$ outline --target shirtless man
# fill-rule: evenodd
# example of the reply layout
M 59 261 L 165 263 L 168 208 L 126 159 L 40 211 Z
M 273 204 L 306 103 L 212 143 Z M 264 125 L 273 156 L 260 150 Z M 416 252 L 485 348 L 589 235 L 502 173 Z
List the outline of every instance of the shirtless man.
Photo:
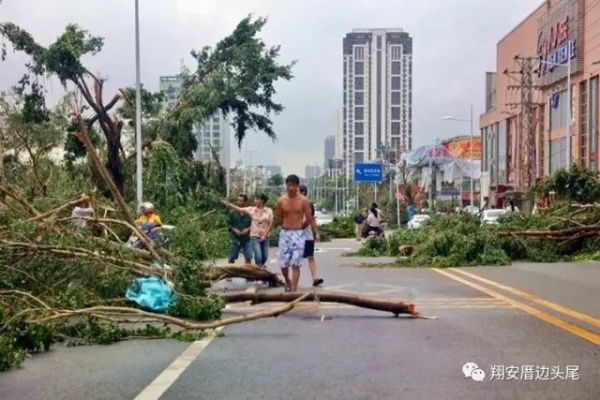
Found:
M 305 243 L 306 239 L 304 230 L 311 225 L 313 218 L 310 206 L 308 199 L 299 193 L 300 178 L 296 175 L 289 175 L 286 179 L 286 194 L 278 199 L 276 210 L 277 219 L 281 226 L 281 230 L 279 240 L 279 259 L 281 268 L 286 284 L 286 291 L 297 292 L 300 276 L 300 268 L 303 263 Z M 289 272 L 290 266 L 292 269 L 292 278 L 290 281 Z

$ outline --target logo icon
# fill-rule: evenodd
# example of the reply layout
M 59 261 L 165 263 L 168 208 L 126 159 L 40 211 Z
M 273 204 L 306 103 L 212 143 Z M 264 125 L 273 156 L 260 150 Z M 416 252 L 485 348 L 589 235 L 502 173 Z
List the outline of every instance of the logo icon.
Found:
M 476 363 L 472 362 L 468 362 L 463 365 L 462 370 L 465 378 L 470 378 L 477 382 L 482 382 L 485 378 L 486 374 Z

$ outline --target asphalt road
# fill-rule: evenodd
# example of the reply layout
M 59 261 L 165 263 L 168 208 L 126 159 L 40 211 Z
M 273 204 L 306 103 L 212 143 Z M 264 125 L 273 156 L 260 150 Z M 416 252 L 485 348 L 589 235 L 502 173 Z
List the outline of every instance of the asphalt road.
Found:
M 334 305 L 309 303 L 279 318 L 260 320 L 224 328 L 222 337 L 190 344 L 164 340 L 131 342 L 101 347 L 61 348 L 29 360 L 22 367 L 0 375 L 0 399 L 116 399 L 407 399 L 462 399 L 557 399 L 592 400 L 600 398 L 600 263 L 552 264 L 548 265 L 522 264 L 511 267 L 453 269 L 440 271 L 425 269 L 356 268 L 350 265 L 386 261 L 340 257 L 340 253 L 356 246 L 355 242 L 347 240 L 322 244 L 323 251 L 316 254 L 327 289 L 361 293 L 412 301 L 424 315 L 439 317 L 434 320 L 395 318 L 382 313 Z M 226 311 L 232 316 L 275 305 L 248 306 L 236 304 Z M 463 366 L 470 361 L 482 369 L 474 374 L 484 381 L 464 377 Z M 308 287 L 310 278 L 307 267 L 303 272 L 302 283 Z M 231 281 L 230 288 L 239 288 L 244 283 Z

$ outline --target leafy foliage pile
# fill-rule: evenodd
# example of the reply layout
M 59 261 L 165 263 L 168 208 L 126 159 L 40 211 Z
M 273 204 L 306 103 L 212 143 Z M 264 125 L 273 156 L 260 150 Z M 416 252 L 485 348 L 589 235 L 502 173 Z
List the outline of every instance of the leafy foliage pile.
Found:
M 28 32 L 13 23 L 0 23 L 1 60 L 8 56 L 7 45 L 29 57 L 24 75 L 11 92 L 0 97 L 0 371 L 21 363 L 26 354 L 46 350 L 55 342 L 74 344 L 110 343 L 136 337 L 195 339 L 212 325 L 189 322 L 219 319 L 224 304 L 222 298 L 210 294 L 204 289 L 221 276 L 203 261 L 225 255 L 229 242 L 224 209 L 218 201 L 225 196 L 226 175 L 215 152 L 211 163 L 193 161 L 193 154 L 198 145 L 192 127 L 219 112 L 232 116 L 236 139 L 240 145 L 249 130 L 258 130 L 275 139 L 270 116 L 284 108 L 273 100 L 276 80 L 290 80 L 292 66 L 278 63 L 279 47 L 268 47 L 258 36 L 267 19 L 243 19 L 233 33 L 212 47 L 192 52 L 196 65 L 182 70 L 183 88 L 174 109 L 163 109 L 164 94 L 142 90 L 144 196 L 153 203 L 164 222 L 177 228 L 164 234 L 166 240 L 138 251 L 123 245 L 134 230 L 131 209 L 136 209 L 134 187 L 135 154 L 127 152 L 135 115 L 134 88 L 120 88 L 109 101 L 103 97 L 105 79 L 85 66 L 83 59 L 101 52 L 104 40 L 71 23 L 51 45 L 42 45 Z M 148 313 L 123 299 L 125 292 L 138 276 L 161 276 L 173 284 L 178 300 L 164 315 Z M 96 216 L 83 231 L 75 228 L 69 215 L 83 192 L 93 195 Z M 48 109 L 43 85 L 47 77 L 57 78 L 64 86 L 74 88 L 54 109 Z M 56 163 L 50 154 L 61 147 L 66 151 L 64 163 Z
M 513 214 L 500 218 L 498 225 L 488 224 L 481 224 L 479 218 L 466 214 L 436 214 L 416 230 L 399 230 L 386 239 L 380 240 L 368 240 L 359 251 L 360 256 L 397 256 L 399 265 L 412 266 L 452 267 L 482 265 L 508 265 L 514 260 L 526 260 L 536 262 L 553 262 L 580 259 L 593 259 L 598 256 L 600 245 L 600 207 L 595 205 L 579 206 L 566 203 L 557 203 L 553 208 L 528 216 Z M 402 254 L 408 250 L 410 255 Z
M 339 216 L 334 218 L 332 222 L 322 227 L 321 230 L 328 237 L 333 239 L 342 238 L 350 238 L 354 237 L 354 221 L 353 216 Z

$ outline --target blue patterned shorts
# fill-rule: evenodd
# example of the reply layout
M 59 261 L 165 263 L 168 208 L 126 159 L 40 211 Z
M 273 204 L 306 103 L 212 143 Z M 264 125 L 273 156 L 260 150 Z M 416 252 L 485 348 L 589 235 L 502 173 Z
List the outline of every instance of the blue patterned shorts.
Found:
M 279 237 L 279 259 L 281 267 L 302 266 L 304 255 L 304 250 L 306 238 L 303 230 L 291 230 L 281 229 Z

